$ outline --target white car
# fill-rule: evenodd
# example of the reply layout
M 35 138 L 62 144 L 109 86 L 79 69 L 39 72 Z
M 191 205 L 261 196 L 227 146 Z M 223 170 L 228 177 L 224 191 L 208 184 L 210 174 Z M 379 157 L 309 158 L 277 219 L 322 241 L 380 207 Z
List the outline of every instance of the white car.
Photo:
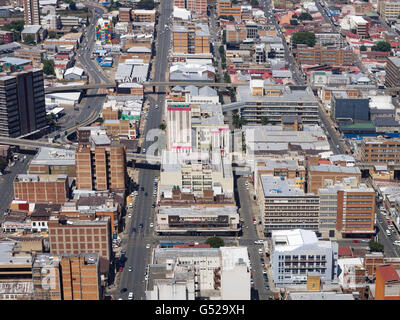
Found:
M 128 215 L 128 218 L 131 218 L 132 216 L 132 214 L 130 212 Z
M 150 244 L 146 244 L 146 249 L 149 249 L 151 247 Z
M 397 240 L 392 243 L 395 245 L 400 246 L 400 240 Z
M 151 222 L 149 226 L 151 227 L 149 228 L 151 228 L 155 227 L 154 226 L 153 222 L 152 224 Z
M 133 300 L 133 292 L 130 292 L 128 296 L 128 300 Z

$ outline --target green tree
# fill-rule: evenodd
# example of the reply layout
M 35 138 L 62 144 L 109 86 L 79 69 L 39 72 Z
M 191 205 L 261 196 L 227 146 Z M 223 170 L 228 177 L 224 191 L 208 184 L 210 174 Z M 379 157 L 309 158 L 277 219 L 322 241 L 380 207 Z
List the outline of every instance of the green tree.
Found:
M 43 60 L 43 72 L 47 75 L 55 75 L 54 66 L 54 61 L 52 60 Z
M 154 0 L 140 0 L 137 4 L 137 8 L 139 9 L 152 10 L 155 8 L 155 4 Z
M 261 124 L 263 125 L 267 125 L 269 122 L 269 120 L 267 116 L 263 116 L 261 119 Z
M 205 243 L 210 245 L 211 248 L 219 248 L 224 246 L 224 242 L 222 238 L 213 236 L 215 237 L 208 238 L 205 242 Z
M 226 42 L 226 30 L 223 30 L 222 37 L 222 43 L 225 44 Z
M 251 0 L 251 2 L 250 2 L 252 6 L 259 6 L 259 4 L 258 0 Z
M 367 51 L 367 49 L 365 45 L 361 45 L 360 47 L 360 51 Z
M 221 56 L 225 56 L 225 52 L 224 47 L 223 45 L 220 45 L 219 50 L 219 52 Z
M 309 47 L 313 47 L 314 46 L 316 42 L 315 35 L 313 32 L 296 32 L 298 33 L 294 33 L 292 37 L 292 41 L 293 45 L 301 44 L 305 44 L 309 46 Z
M 242 128 L 243 125 L 247 124 L 247 120 L 244 119 L 237 114 L 234 114 L 232 118 L 233 120 L 233 124 L 235 128 Z
M 231 0 L 231 3 L 234 5 L 238 4 L 238 1 L 236 0 Z
M 371 51 L 376 51 L 387 52 L 391 50 L 391 44 L 383 40 L 375 43 L 375 44 L 371 49 Z
M 231 83 L 231 80 L 229 75 L 226 71 L 224 74 L 224 81 L 227 83 Z
M 165 131 L 166 127 L 166 125 L 163 121 L 161 124 L 160 122 L 159 129 L 160 129 L 164 131 Z
M 57 34 L 55 31 L 51 30 L 50 32 L 49 30 L 48 36 L 51 40 L 52 39 L 56 38 Z
M 300 24 L 299 23 L 296 19 L 291 19 L 290 21 L 290 25 L 296 26 Z
M 381 244 L 371 239 L 369 242 L 369 249 L 370 247 L 371 251 L 376 252 L 383 252 L 384 248 L 385 247 Z
M 35 41 L 34 37 L 30 34 L 29 34 L 25 36 L 24 39 L 24 43 L 31 45 L 29 44 L 34 44 L 35 42 Z
M 297 14 L 293 14 L 291 18 L 293 19 L 297 19 L 298 18 Z
M 313 20 L 313 18 L 310 14 L 306 12 L 302 12 L 299 17 L 299 20 L 303 21 L 304 20 Z
M 233 15 L 227 15 L 229 16 L 225 15 L 222 15 L 218 17 L 218 19 L 222 19 L 232 21 L 232 23 L 235 19 Z
M 75 2 L 71 2 L 69 5 L 69 9 L 72 11 L 76 11 L 77 10 L 76 3 Z

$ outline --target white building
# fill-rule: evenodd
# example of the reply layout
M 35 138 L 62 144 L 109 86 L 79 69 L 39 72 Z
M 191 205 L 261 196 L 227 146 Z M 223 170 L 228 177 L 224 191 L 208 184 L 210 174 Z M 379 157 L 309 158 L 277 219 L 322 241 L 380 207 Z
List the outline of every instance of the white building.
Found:
M 192 300 L 199 298 L 214 300 L 249 300 L 251 287 L 248 252 L 246 247 L 222 247 L 218 249 L 214 248 L 158 248 L 154 249 L 149 274 L 146 296 L 147 300 L 171 300 L 175 299 L 184 300 Z
M 292 230 L 286 230 L 272 231 L 271 266 L 272 264 L 273 279 L 275 286 L 279 288 L 288 285 L 303 284 L 307 282 L 307 273 L 320 274 L 322 284 L 328 284 L 337 279 L 338 244 L 335 242 L 318 240 L 315 232 L 307 230 L 297 229 Z

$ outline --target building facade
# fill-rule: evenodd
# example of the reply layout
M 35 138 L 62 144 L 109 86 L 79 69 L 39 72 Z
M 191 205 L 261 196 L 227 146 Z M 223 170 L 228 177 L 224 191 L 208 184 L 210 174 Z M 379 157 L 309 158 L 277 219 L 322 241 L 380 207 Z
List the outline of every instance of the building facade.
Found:
M 24 0 L 23 4 L 24 10 L 24 16 L 25 24 L 26 26 L 33 25 L 41 25 L 40 16 L 39 0 Z
M 43 71 L 39 69 L 30 69 L 32 70 L 15 72 L 5 76 L 0 77 L 0 136 L 12 137 L 14 138 L 38 131 L 47 126 L 44 92 Z

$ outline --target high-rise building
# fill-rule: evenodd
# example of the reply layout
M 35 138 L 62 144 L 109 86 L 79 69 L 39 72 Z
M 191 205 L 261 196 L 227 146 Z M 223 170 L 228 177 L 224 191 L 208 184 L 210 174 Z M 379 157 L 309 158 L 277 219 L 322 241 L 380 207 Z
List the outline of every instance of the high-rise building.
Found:
M 208 26 L 204 24 L 191 24 L 187 25 L 174 25 L 172 30 L 173 34 L 173 51 L 176 53 L 187 53 L 191 54 L 210 53 L 210 35 Z
M 110 43 L 111 41 L 112 27 L 112 23 L 110 20 L 106 20 L 102 18 L 100 18 L 97 23 L 95 28 L 96 34 L 96 40 L 102 42 L 106 43 Z
M 206 14 L 207 12 L 207 0 L 174 0 L 174 5 L 175 7 L 184 8 L 198 14 Z
M 41 25 L 40 16 L 39 0 L 24 0 L 23 4 L 24 10 L 24 12 L 25 26 L 30 25 Z
M 370 235 L 375 233 L 374 218 L 375 220 L 375 193 L 373 189 L 368 187 L 363 184 L 359 184 L 356 177 L 344 178 L 343 182 L 333 185 L 332 180 L 325 180 L 326 187 L 319 189 L 319 230 L 323 236 L 334 236 L 335 230 L 343 235 L 341 236 L 352 235 Z
M 126 152 L 124 146 L 117 142 L 111 142 L 105 133 L 96 132 L 91 134 L 89 140 L 93 144 L 81 144 L 76 151 L 76 163 L 77 185 L 77 189 L 90 190 L 124 190 L 126 185 Z
M 228 16 L 232 15 L 235 19 L 241 19 L 241 6 L 233 7 L 232 4 L 231 0 L 218 0 L 217 3 L 217 13 L 218 17 L 223 16 Z
M 396 57 L 388 57 L 388 58 L 386 66 L 386 70 L 385 85 L 388 87 L 400 87 L 400 58 Z
M 34 290 L 33 296 L 34 300 L 100 300 L 104 297 L 100 279 L 99 260 L 99 255 L 95 253 L 84 253 L 82 254 L 73 255 L 65 254 L 61 255 L 43 254 L 36 255 L 32 267 L 32 275 Z
M 14 138 L 38 131 L 47 125 L 46 117 L 45 100 L 43 77 L 43 71 L 39 69 L 31 69 L 28 71 L 22 71 L 10 73 L 9 75 L 0 77 L 0 136 L 12 137 Z

